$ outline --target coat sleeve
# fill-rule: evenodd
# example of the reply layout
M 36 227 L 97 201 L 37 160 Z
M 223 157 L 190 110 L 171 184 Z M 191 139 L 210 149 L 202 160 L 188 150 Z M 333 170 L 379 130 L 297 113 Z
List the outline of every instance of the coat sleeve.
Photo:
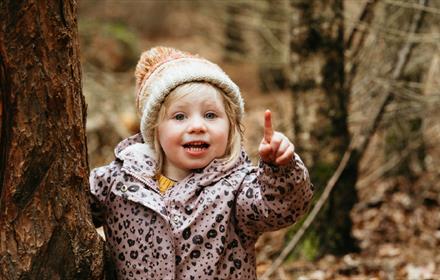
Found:
M 267 164 L 260 160 L 258 167 L 250 170 L 244 179 L 237 195 L 235 214 L 236 221 L 239 232 L 252 239 L 257 237 L 263 232 L 276 230 L 294 223 L 306 212 L 310 203 L 313 193 L 313 186 L 310 181 L 308 171 L 298 155 L 296 153 L 290 163 L 284 166 L 276 166 Z
M 111 188 L 113 182 L 112 177 L 112 173 L 116 170 L 117 166 L 117 162 L 115 161 L 111 163 L 111 164 L 93 169 L 91 172 L 89 179 L 90 186 L 89 199 L 90 206 L 92 214 L 93 222 L 96 227 L 102 226 L 105 220 L 106 206 L 106 200 Z

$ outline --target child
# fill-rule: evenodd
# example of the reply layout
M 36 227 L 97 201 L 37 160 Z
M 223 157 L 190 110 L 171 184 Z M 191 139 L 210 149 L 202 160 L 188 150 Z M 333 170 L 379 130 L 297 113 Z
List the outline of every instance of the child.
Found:
M 260 160 L 258 167 L 252 166 L 242 147 L 242 136 L 241 123 L 244 105 L 238 88 L 218 66 L 200 57 L 170 48 L 158 47 L 143 53 L 136 69 L 136 81 L 137 105 L 141 115 L 141 133 L 123 140 L 115 149 L 116 159 L 111 164 L 93 170 L 90 177 L 90 184 L 93 201 L 92 209 L 102 209 L 100 218 L 104 225 L 106 238 L 114 258 L 119 279 L 256 279 L 256 265 L 254 245 L 261 233 L 278 229 L 294 223 L 306 210 L 312 195 L 312 189 L 307 170 L 294 150 L 293 144 L 282 133 L 272 131 L 270 110 L 265 112 L 264 136 L 259 148 Z

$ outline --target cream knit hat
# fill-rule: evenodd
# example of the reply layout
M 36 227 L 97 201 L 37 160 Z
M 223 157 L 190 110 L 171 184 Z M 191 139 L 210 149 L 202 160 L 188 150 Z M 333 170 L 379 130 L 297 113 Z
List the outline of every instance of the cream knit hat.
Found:
M 244 111 L 244 103 L 238 87 L 224 72 L 219 66 L 199 56 L 177 50 L 172 48 L 162 47 L 156 47 L 144 52 L 143 52 L 138 63 L 135 71 L 136 81 L 136 97 L 137 109 L 141 116 L 141 133 L 145 142 L 153 147 L 153 127 L 156 123 L 160 107 L 169 93 L 177 87 L 183 84 L 191 82 L 207 82 L 219 88 L 226 94 L 237 104 L 240 109 L 238 119 L 242 118 Z

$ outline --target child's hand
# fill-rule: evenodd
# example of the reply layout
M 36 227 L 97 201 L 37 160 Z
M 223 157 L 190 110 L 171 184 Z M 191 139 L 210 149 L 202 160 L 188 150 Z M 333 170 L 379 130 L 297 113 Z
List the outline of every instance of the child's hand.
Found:
M 271 110 L 265 110 L 264 136 L 259 147 L 259 154 L 261 158 L 264 162 L 279 165 L 284 165 L 288 164 L 291 160 L 294 154 L 294 146 L 285 135 L 279 132 L 273 131 L 271 119 Z

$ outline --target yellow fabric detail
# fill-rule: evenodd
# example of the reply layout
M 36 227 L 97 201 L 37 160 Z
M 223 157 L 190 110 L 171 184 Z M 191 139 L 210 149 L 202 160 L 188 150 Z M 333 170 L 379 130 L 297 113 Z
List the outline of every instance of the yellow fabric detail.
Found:
M 158 183 L 160 192 L 163 194 L 170 188 L 174 186 L 175 182 L 166 177 L 161 174 L 158 178 Z

